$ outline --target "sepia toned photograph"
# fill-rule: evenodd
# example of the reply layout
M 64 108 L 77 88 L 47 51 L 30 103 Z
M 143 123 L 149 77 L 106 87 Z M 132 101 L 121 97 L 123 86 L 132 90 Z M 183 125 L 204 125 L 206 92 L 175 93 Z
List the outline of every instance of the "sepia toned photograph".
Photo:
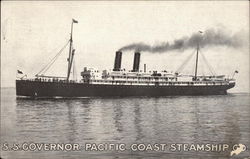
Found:
M 225 159 L 250 159 L 250 107 L 249 24 L 249 1 L 243 1 L 60 1 L 1 1 L 1 122 L 0 159 L 42 159 L 46 158 L 61 159 L 143 159 L 163 159 L 167 158 L 176 159 L 188 158 L 193 159 L 212 159 L 216 158 Z

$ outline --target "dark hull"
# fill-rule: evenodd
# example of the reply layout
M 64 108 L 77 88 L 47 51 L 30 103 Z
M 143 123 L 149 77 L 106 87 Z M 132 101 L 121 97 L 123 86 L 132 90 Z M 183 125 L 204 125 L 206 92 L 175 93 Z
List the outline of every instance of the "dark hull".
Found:
M 200 86 L 139 86 L 129 85 L 131 86 L 123 85 L 100 85 L 77 83 L 71 83 L 49 82 L 34 81 L 22 80 L 16 80 L 16 96 L 41 97 L 82 97 L 101 96 L 99 97 L 108 96 L 163 96 L 186 95 L 223 95 L 227 94 L 227 89 L 233 88 L 235 84 L 233 83 L 229 85 Z

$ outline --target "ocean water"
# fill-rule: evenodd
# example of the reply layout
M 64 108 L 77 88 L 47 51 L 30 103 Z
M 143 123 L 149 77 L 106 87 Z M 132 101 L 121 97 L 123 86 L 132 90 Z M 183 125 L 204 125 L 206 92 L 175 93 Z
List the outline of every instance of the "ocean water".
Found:
M 109 159 L 132 158 L 156 158 L 242 158 L 250 158 L 250 98 L 249 94 L 239 93 L 217 96 L 179 96 L 154 98 L 144 97 L 114 98 L 89 98 L 67 99 L 43 99 L 39 100 L 21 99 L 17 99 L 15 93 L 15 88 L 1 88 L 1 158 L 5 159 L 14 158 L 32 159 L 35 158 L 47 158 L 62 159 L 85 158 L 96 159 L 100 158 Z M 81 149 L 73 150 L 40 150 L 33 148 L 34 144 L 77 144 Z M 246 150 L 237 155 L 230 156 L 233 146 L 240 143 L 246 146 Z M 107 148 L 106 150 L 98 149 L 97 151 L 94 146 L 105 145 L 124 145 L 125 150 Z M 218 149 L 208 150 L 188 149 L 197 145 L 206 145 L 211 144 L 218 147 Z M 152 149 L 151 151 L 150 146 L 154 148 L 155 144 L 166 144 L 164 150 Z M 219 147 L 221 144 L 230 146 L 224 151 L 219 151 Z M 187 145 L 187 149 L 183 149 L 185 143 Z M 17 151 L 14 145 L 20 147 Z M 146 145 L 150 149 L 143 149 Z M 176 145 L 180 144 L 180 149 Z M 26 149 L 28 144 L 29 149 Z

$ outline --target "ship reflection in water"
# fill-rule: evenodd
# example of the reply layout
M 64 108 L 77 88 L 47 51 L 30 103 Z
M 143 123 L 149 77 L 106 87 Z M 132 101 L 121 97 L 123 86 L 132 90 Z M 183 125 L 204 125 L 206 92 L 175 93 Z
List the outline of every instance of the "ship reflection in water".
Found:
M 240 143 L 250 146 L 249 136 L 250 128 L 249 124 L 250 120 L 249 94 L 230 94 L 226 96 L 188 96 L 156 98 L 97 98 L 61 99 L 44 99 L 38 100 L 20 99 L 16 99 L 15 93 L 15 89 L 7 89 L 2 89 L 1 112 L 1 141 L 11 144 L 16 143 L 32 142 L 37 143 L 77 143 L 84 146 L 87 143 L 122 143 L 129 145 L 136 143 L 143 143 L 147 144 L 164 143 L 168 144 L 173 143 L 204 143 L 219 144 L 223 143 L 231 145 Z M 1 158 L 52 158 L 85 158 L 179 158 L 185 157 L 194 158 L 199 158 L 203 157 L 210 158 L 218 157 L 225 158 L 229 157 L 231 151 L 219 152 L 208 152 L 180 151 L 171 152 L 167 150 L 158 152 L 152 151 L 135 151 L 127 150 L 122 152 L 112 151 L 85 151 L 84 149 L 80 151 L 71 151 L 67 152 L 57 151 L 1 151 Z M 249 150 L 240 154 L 241 157 L 249 157 Z

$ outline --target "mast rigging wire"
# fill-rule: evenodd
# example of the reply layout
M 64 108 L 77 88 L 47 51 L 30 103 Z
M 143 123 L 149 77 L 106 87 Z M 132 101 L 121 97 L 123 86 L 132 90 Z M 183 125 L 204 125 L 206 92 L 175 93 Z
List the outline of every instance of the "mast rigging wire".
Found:
M 207 65 L 210 72 L 214 77 L 216 74 L 211 65 L 210 65 L 205 57 L 201 51 L 200 50 L 200 54 L 202 55 L 203 60 L 204 60 L 206 65 Z
M 192 54 L 190 54 L 187 58 L 177 70 L 176 72 L 181 72 L 190 60 L 194 55 L 194 52 L 197 50 L 194 50 Z
M 195 49 L 193 53 L 188 56 L 187 58 L 177 70 L 176 72 L 181 72 L 185 67 L 190 60 L 194 55 L 194 52 L 197 50 Z M 207 65 L 210 72 L 214 77 L 216 74 L 211 65 L 210 65 L 205 57 L 201 51 L 200 49 L 199 52 L 201 55 L 201 56 L 205 63 Z M 202 71 L 205 71 L 203 69 L 202 67 Z
M 52 66 L 59 56 L 69 43 L 70 41 L 69 39 L 67 42 L 59 52 L 45 65 L 36 75 L 38 75 L 42 73 L 43 73 L 43 74 L 47 72 L 48 69 Z

